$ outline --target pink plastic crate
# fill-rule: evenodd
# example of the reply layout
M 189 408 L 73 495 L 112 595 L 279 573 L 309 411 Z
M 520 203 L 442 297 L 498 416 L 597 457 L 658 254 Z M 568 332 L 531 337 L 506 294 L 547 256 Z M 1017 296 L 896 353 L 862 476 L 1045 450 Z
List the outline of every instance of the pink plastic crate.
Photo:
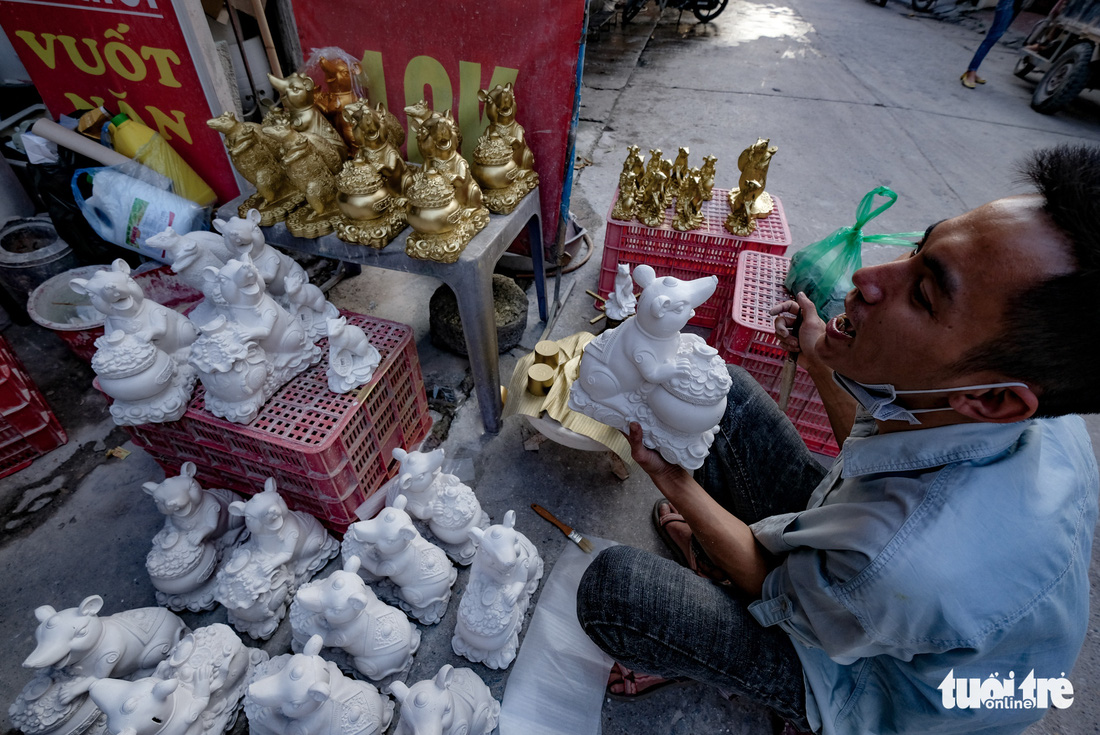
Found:
M 68 436 L 52 412 L 41 393 L 5 339 L 0 336 L 0 478 L 26 467 L 36 458 L 66 443 Z
M 746 249 L 782 255 L 792 241 L 780 199 L 772 196 L 776 206 L 768 217 L 757 220 L 757 229 L 751 236 L 736 237 L 725 229 L 724 222 L 729 211 L 728 190 L 715 188 L 712 199 L 703 204 L 704 225 L 699 229 L 683 233 L 671 227 L 675 208 L 666 209 L 664 221 L 658 228 L 650 228 L 637 221 L 628 222 L 612 219 L 608 213 L 602 262 L 596 291 L 602 296 L 612 292 L 618 264 L 623 263 L 633 266 L 644 264 L 653 266 L 659 276 L 669 275 L 683 279 L 693 279 L 712 274 L 718 276 L 719 282 L 715 294 L 702 306 L 696 309 L 696 316 L 688 323 L 703 327 L 715 327 L 727 308 L 734 293 L 738 254 Z
M 391 457 L 394 447 L 410 448 L 424 438 L 431 426 L 424 385 L 410 326 L 342 311 L 350 323 L 361 327 L 383 358 L 370 383 L 359 391 L 343 395 L 330 392 L 327 383 L 327 339 L 318 342 L 324 359 L 280 389 L 250 425 L 242 426 L 219 419 L 204 409 L 204 390 L 200 384 L 185 415 L 177 422 L 127 427 L 135 443 L 150 453 L 168 474 L 175 474 L 184 461 L 196 462 L 199 480 L 204 486 L 223 487 L 250 495 L 262 490 L 266 477 L 273 477 L 290 507 L 310 513 L 339 534 L 358 519 L 353 511 L 397 472 L 397 462 Z
M 755 378 L 772 397 L 778 400 L 779 378 L 786 355 L 774 335 L 774 318 L 767 313 L 773 305 L 791 297 L 784 284 L 790 263 L 789 258 L 765 253 L 746 251 L 739 255 L 735 291 L 729 311 L 730 317 L 722 321 L 711 335 L 711 341 L 726 362 L 740 365 Z M 808 372 L 799 366 L 786 411 L 808 447 L 813 451 L 835 457 L 839 452 L 824 406 Z

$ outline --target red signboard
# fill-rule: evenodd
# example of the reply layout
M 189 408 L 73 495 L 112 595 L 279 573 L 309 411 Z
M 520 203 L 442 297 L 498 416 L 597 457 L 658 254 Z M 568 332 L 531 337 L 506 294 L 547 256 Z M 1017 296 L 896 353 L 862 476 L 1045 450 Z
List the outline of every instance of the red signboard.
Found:
M 230 200 L 240 192 L 219 134 L 206 126 L 206 121 L 224 110 L 212 110 L 171 0 L 0 0 L 0 22 L 52 116 L 102 106 L 111 112 L 122 112 L 159 132 L 217 194 L 220 202 Z
M 523 126 L 536 161 L 542 199 L 544 242 L 550 244 L 555 237 L 567 160 L 567 141 L 575 90 L 579 46 L 583 29 L 584 0 L 378 0 L 293 0 L 294 11 L 303 50 L 308 58 L 312 49 L 336 46 L 361 60 L 370 102 L 384 101 L 405 125 L 404 108 L 424 99 L 438 112 L 451 109 L 462 130 L 464 155 L 469 158 L 488 122 L 477 95 L 479 90 L 513 81 L 517 100 L 517 121 Z M 414 139 L 408 146 L 408 160 L 420 160 Z

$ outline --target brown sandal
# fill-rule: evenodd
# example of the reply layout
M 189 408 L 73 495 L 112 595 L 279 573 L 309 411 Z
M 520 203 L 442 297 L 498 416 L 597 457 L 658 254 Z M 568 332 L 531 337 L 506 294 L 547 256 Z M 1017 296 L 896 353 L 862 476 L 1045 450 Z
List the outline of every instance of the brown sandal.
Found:
M 606 692 L 608 697 L 621 701 L 637 701 L 645 698 L 669 686 L 680 685 L 690 682 L 689 679 L 676 678 L 668 679 L 639 672 L 629 669 L 616 662 L 611 669 Z
M 709 559 L 683 517 L 667 499 L 661 498 L 654 505 L 652 516 L 654 526 L 659 536 L 669 549 L 677 563 L 693 571 L 698 575 L 709 579 L 721 585 L 731 585 L 728 575 Z

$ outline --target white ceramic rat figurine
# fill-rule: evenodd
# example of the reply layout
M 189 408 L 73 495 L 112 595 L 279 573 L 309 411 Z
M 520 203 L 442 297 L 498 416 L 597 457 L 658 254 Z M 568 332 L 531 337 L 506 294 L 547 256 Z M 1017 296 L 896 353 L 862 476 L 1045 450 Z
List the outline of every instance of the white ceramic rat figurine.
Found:
M 391 683 L 390 689 L 395 698 L 402 705 L 400 719 L 393 735 L 489 735 L 496 727 L 500 712 L 500 703 L 493 698 L 489 689 L 473 670 L 466 668 L 457 669 L 446 663 L 433 678 L 415 683 L 410 687 L 400 682 Z
M 634 420 L 642 426 L 645 446 L 658 450 L 666 460 L 690 470 L 698 469 L 705 459 L 725 409 L 726 395 L 732 383 L 725 365 L 717 352 L 696 335 L 679 333 L 694 314 L 694 308 L 704 303 L 716 290 L 716 276 L 687 281 L 668 276 L 658 278 L 651 266 L 641 265 L 634 269 L 633 278 L 643 289 L 635 317 L 599 335 L 585 346 L 577 378 L 571 387 L 568 407 L 625 432 Z
M 329 340 L 329 366 L 327 372 L 329 390 L 335 393 L 346 393 L 370 382 L 376 369 L 381 362 L 381 356 L 377 349 L 370 343 L 363 330 L 358 326 L 348 323 L 345 317 L 327 319 L 327 332 Z
M 215 573 L 224 551 L 238 541 L 245 532 L 243 517 L 231 515 L 228 508 L 231 503 L 241 501 L 240 496 L 228 490 L 217 488 L 203 489 L 194 478 L 198 468 L 191 462 L 183 462 L 178 476 L 170 477 L 159 483 L 145 482 L 142 489 L 155 500 L 158 510 L 166 516 L 164 527 L 153 537 L 152 548 L 146 556 L 146 567 L 155 588 L 158 603 L 173 610 L 189 609 L 194 612 L 211 609 L 217 604 L 214 595 Z
M 491 526 L 488 530 L 472 529 L 469 533 L 480 541 L 472 564 L 468 583 L 460 603 L 452 647 L 455 652 L 474 662 L 481 662 L 493 669 L 505 669 L 516 656 L 520 628 L 531 597 L 543 574 L 543 562 L 535 546 L 521 533 L 515 530 L 515 511 L 509 510 L 505 515 L 503 524 Z
M 637 299 L 633 291 L 633 282 L 630 271 L 630 266 L 624 263 L 618 265 L 614 283 L 614 290 L 610 293 L 604 303 L 606 318 L 620 322 L 633 315 L 636 311 Z
M 320 636 L 313 636 L 305 645 L 302 653 L 281 655 L 258 667 L 245 696 L 244 707 L 251 735 L 381 735 L 391 724 L 395 703 L 369 683 L 351 679 L 343 675 L 335 663 L 325 661 L 319 654 L 324 645 Z
M 289 613 L 295 651 L 299 650 L 311 636 L 320 635 L 329 653 L 342 653 L 355 670 L 374 681 L 407 671 L 420 644 L 421 634 L 402 611 L 381 601 L 357 573 L 361 563 L 357 556 L 350 556 L 345 563 L 344 569 L 333 572 L 329 577 L 303 585 L 297 592 Z
M 415 519 L 426 522 L 428 531 L 441 548 L 459 565 L 468 565 L 473 558 L 477 547 L 477 541 L 468 532 L 474 528 L 485 529 L 489 527 L 489 515 L 483 511 L 473 490 L 464 484 L 454 475 L 440 472 L 445 457 L 443 448 L 427 453 L 394 448 L 393 457 L 399 461 L 400 467 L 392 492 L 407 497 L 406 512 Z
M 357 522 L 349 527 L 341 547 L 345 562 L 352 556 L 358 556 L 362 563 L 359 574 L 376 588 L 380 596 L 398 605 L 422 624 L 429 625 L 438 622 L 445 612 L 451 595 L 451 588 L 457 578 L 457 571 L 443 551 L 423 538 L 416 529 L 409 514 L 405 511 L 406 497 L 399 495 L 391 507 L 384 508 L 374 519 Z

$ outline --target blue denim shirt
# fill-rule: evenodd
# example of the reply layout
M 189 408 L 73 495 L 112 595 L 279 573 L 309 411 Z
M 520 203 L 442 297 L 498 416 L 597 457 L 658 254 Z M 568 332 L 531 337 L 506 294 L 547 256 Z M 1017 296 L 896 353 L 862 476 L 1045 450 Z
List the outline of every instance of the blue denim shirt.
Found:
M 1084 421 L 1076 416 L 1002 424 L 964 424 L 880 435 L 874 434 L 874 421 L 861 417 L 833 467 L 814 492 L 805 511 L 766 518 L 751 527 L 758 541 L 785 560 L 765 578 L 761 599 L 749 607 L 761 625 L 779 625 L 790 635 L 804 667 L 809 720 L 823 733 L 1017 733 L 1042 716 L 1046 709 L 947 708 L 939 687 L 950 672 L 958 679 L 1024 678 L 1033 670 L 1035 677 L 1068 677 L 1084 640 L 1088 619 L 1090 547 L 1097 518 L 1098 471 Z

